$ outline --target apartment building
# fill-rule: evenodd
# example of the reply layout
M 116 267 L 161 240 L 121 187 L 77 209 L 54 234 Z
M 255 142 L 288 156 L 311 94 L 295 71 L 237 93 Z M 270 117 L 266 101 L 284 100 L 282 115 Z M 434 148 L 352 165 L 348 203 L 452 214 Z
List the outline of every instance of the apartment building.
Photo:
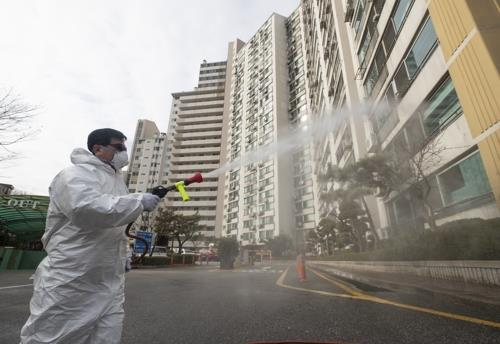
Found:
M 143 119 L 139 119 L 137 125 L 132 148 L 128 170 L 125 176 L 125 180 L 130 192 L 150 192 L 153 187 L 164 184 L 167 181 L 165 165 L 166 159 L 166 134 L 160 132 L 154 122 Z
M 366 150 L 370 153 L 387 152 L 397 156 L 403 151 L 417 154 L 431 145 L 438 147 L 439 161 L 426 169 L 431 191 L 427 200 L 431 205 L 438 224 L 455 219 L 476 217 L 487 218 L 500 216 L 494 194 L 499 192 L 498 175 L 498 138 L 499 105 L 494 96 L 495 85 L 498 86 L 498 49 L 493 48 L 493 34 L 485 28 L 496 21 L 496 35 L 498 39 L 498 15 L 491 2 L 482 2 L 486 7 L 472 1 L 378 0 L 343 1 L 347 32 L 352 49 L 354 66 L 359 92 L 368 101 L 374 104 L 369 119 Z M 423 201 L 407 190 L 378 199 L 380 226 L 385 237 L 398 229 L 423 227 Z M 382 110 L 382 104 L 390 105 Z
M 177 92 L 172 94 L 172 103 L 167 136 L 167 162 L 168 182 L 173 183 L 187 178 L 196 172 L 207 173 L 218 168 L 221 160 L 223 115 L 225 100 L 226 61 L 216 62 L 208 62 L 204 61 L 200 67 L 198 86 L 193 91 Z M 218 193 L 223 193 L 218 177 L 206 178 L 202 184 L 194 184 L 189 187 L 189 194 L 191 198 L 189 202 L 183 202 L 181 198 L 177 193 L 173 192 L 167 194 L 165 205 L 174 208 L 179 214 L 191 215 L 197 212 L 201 217 L 200 224 L 206 226 L 206 231 L 202 233 L 208 236 L 220 236 L 220 227 L 216 226 L 217 219 L 217 199 L 223 198 Z
M 230 54 L 231 74 L 227 84 L 230 88 L 228 109 L 225 114 L 229 126 L 226 141 L 226 161 L 234 161 L 259 148 L 276 142 L 287 135 L 289 127 L 288 108 L 289 103 L 287 49 L 287 37 L 286 18 L 274 13 L 257 31 L 245 45 L 240 40 L 229 46 L 234 50 Z M 231 170 L 225 176 L 223 235 L 236 237 L 242 245 L 257 244 L 282 233 L 293 235 L 295 226 L 293 219 L 292 198 L 291 162 L 289 156 L 266 156 L 262 161 Z
M 306 65 L 305 61 L 306 49 L 304 38 L 304 24 L 303 13 L 299 7 L 286 20 L 287 38 L 288 88 L 289 92 L 288 103 L 289 129 L 292 134 L 307 128 L 311 119 L 310 108 L 308 102 L 309 89 L 306 84 Z M 301 243 L 307 240 L 308 233 L 314 230 L 319 221 L 317 184 L 313 171 L 313 145 L 309 144 L 292 152 L 291 158 L 293 189 L 293 205 L 295 230 L 293 234 L 296 242 Z

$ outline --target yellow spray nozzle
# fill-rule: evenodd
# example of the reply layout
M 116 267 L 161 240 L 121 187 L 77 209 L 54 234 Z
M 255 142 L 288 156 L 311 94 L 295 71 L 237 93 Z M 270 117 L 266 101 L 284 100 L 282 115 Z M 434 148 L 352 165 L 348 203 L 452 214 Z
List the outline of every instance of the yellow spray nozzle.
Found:
M 176 183 L 175 182 L 175 186 L 177 190 L 181 196 L 184 202 L 188 201 L 190 198 L 185 189 L 185 186 L 184 181 L 180 181 Z

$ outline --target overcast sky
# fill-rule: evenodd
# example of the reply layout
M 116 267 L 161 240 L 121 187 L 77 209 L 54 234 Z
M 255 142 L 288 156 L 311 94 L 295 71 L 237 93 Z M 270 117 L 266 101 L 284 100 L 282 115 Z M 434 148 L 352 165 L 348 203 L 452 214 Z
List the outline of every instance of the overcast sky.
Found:
M 300 0 L 143 0 L 94 0 L 25 1 L 17 0 L 2 0 L 0 7 L 1 48 L 0 53 L 0 90 L 11 89 L 26 102 L 38 107 L 38 114 L 31 125 L 41 130 L 36 137 L 12 148 L 22 156 L 8 163 L 0 163 L 0 183 L 13 184 L 17 189 L 33 194 L 46 195 L 51 180 L 60 170 L 70 164 L 69 155 L 74 147 L 85 147 L 88 133 L 96 128 L 110 127 L 122 130 L 132 143 L 137 118 L 146 118 L 156 122 L 160 130 L 166 131 L 172 92 L 190 90 L 196 86 L 199 66 L 203 59 L 210 61 L 226 60 L 227 43 L 237 38 L 247 41 L 273 12 L 287 16 L 298 6 Z

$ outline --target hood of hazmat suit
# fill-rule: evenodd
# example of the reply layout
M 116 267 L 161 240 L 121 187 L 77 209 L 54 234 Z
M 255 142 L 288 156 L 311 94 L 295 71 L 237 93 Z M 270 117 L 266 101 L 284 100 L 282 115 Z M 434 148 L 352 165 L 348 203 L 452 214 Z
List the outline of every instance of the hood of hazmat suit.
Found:
M 119 343 L 121 339 L 121 330 L 124 314 L 123 308 L 124 298 L 124 276 L 128 241 L 124 233 L 125 226 L 136 219 L 144 209 L 141 204 L 142 194 L 129 194 L 121 173 L 86 150 L 79 148 L 72 151 L 71 158 L 73 165 L 61 171 L 54 179 L 49 188 L 50 200 L 45 231 L 42 240 L 48 255 L 39 265 L 34 275 L 34 292 L 30 304 L 31 315 L 21 331 L 21 343 Z

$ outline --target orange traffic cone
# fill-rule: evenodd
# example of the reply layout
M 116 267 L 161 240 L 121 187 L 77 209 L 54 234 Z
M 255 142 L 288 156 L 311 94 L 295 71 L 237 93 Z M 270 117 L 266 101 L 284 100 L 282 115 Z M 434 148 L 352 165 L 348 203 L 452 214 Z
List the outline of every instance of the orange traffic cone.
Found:
M 296 268 L 299 278 L 300 282 L 304 282 L 308 279 L 306 279 L 305 260 L 303 254 L 299 254 L 296 259 Z

